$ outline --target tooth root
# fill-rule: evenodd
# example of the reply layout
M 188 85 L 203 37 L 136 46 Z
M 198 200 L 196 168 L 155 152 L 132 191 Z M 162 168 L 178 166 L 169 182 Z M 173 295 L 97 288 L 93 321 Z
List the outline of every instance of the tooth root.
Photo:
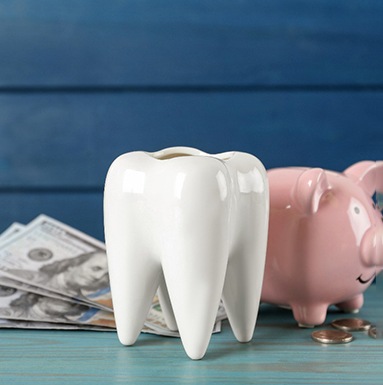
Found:
M 108 182 L 105 186 L 104 201 L 104 223 L 110 281 L 117 332 L 120 342 L 125 345 L 133 345 L 142 329 L 160 280 L 161 270 L 160 262 L 156 260 L 146 246 L 145 237 L 147 233 L 143 230 L 137 229 L 137 220 L 140 208 L 131 204 L 129 197 L 118 188 L 121 177 L 117 174 L 118 168 L 112 167 L 108 176 Z
M 165 322 L 168 328 L 173 331 L 177 331 L 178 329 L 173 310 L 170 300 L 169 295 L 164 277 L 162 272 L 160 279 L 158 294 L 162 312 L 165 320 Z
M 121 343 L 125 345 L 131 345 L 135 343 L 143 327 L 152 303 L 153 298 L 158 287 L 161 270 L 160 266 L 147 256 L 140 254 L 139 250 L 132 248 L 120 248 L 119 253 L 108 252 L 109 264 L 109 269 L 111 278 L 111 290 L 113 294 L 113 299 L 114 313 L 118 336 Z
M 262 284 L 263 264 L 261 260 L 255 260 L 254 255 L 242 255 L 235 258 L 235 261 L 229 262 L 223 292 L 223 300 L 226 312 L 233 332 L 237 340 L 241 342 L 247 342 L 252 339 L 256 322 L 258 311 Z
M 193 263 L 183 263 L 176 266 L 164 265 L 164 271 L 175 316 L 176 322 L 184 348 L 189 357 L 193 359 L 199 359 L 204 356 L 211 337 L 218 309 L 223 286 L 224 277 L 225 273 L 223 268 L 218 268 L 215 274 L 205 274 L 205 271 L 217 268 L 210 263 L 201 263 L 197 265 Z M 205 253 L 199 255 L 207 260 L 211 255 Z M 195 256 L 187 252 L 186 258 L 190 260 Z
M 199 227 L 185 238 L 185 233 L 175 237 L 175 243 L 171 254 L 166 255 L 162 262 L 163 271 L 179 332 L 184 348 L 188 356 L 193 359 L 201 359 L 205 353 L 211 337 L 222 293 L 228 257 L 226 234 L 223 230 L 219 235 L 219 223 L 211 224 L 215 230 L 213 234 L 202 217 Z
M 258 313 L 263 279 L 266 255 L 269 213 L 269 197 L 268 184 L 264 181 L 264 187 L 251 194 L 241 194 L 237 202 L 239 215 L 236 217 L 234 243 L 232 247 L 222 297 L 231 327 L 236 338 L 241 342 L 247 342 L 251 340 L 253 335 Z M 258 170 L 266 182 L 266 172 L 260 164 Z

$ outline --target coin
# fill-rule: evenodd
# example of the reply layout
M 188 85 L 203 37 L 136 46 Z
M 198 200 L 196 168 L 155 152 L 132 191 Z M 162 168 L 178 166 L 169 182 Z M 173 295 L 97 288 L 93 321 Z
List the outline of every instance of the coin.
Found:
M 372 325 L 368 332 L 369 336 L 373 338 L 383 338 L 383 330 L 374 325 L 373 327 Z
M 377 330 L 375 326 L 371 326 L 368 332 L 369 336 L 373 338 L 377 338 Z
M 322 330 L 314 331 L 311 335 L 313 340 L 324 344 L 339 344 L 352 342 L 353 338 L 352 334 L 349 333 L 341 330 L 326 329 Z
M 369 329 L 371 325 L 372 324 L 368 321 L 362 319 L 356 318 L 350 318 L 348 319 L 339 319 L 335 320 L 330 324 L 334 327 L 341 330 L 350 332 L 351 331 L 364 331 Z

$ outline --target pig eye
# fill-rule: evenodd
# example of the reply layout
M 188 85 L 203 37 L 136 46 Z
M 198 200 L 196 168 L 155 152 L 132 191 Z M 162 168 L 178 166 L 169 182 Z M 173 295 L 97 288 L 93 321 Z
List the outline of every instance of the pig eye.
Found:
M 357 214 L 361 213 L 360 212 L 360 211 L 359 207 L 355 206 L 354 208 L 354 212 Z

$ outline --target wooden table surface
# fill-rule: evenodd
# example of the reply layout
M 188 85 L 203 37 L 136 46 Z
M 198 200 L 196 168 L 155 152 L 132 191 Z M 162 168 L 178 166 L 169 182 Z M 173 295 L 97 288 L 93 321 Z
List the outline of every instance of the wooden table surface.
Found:
M 221 333 L 213 335 L 206 356 L 201 361 L 192 361 L 185 355 L 179 338 L 173 338 L 142 334 L 134 347 L 120 346 L 115 332 L 0 330 L 0 384 L 24 385 L 29 384 L 118 384 L 122 383 L 141 384 L 230 384 L 359 384 L 383 384 L 383 339 L 373 339 L 365 332 L 354 332 L 355 340 L 349 344 L 337 345 L 324 345 L 314 342 L 311 338 L 312 329 L 298 329 L 289 310 L 280 309 L 266 305 L 262 305 L 255 335 L 252 343 L 240 344 L 234 339 L 229 325 L 225 320 Z M 366 293 L 365 306 L 357 316 L 379 324 L 383 319 L 382 290 L 373 285 Z M 328 315 L 326 323 L 345 315 L 333 310 Z

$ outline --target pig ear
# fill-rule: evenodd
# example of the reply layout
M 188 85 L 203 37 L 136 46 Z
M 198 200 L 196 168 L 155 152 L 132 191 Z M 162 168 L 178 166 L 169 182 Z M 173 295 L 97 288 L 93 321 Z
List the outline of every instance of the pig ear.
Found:
M 331 189 L 324 170 L 320 168 L 313 168 L 305 171 L 299 176 L 292 192 L 292 196 L 294 204 L 303 215 L 308 215 L 316 213 L 318 211 L 320 199 L 325 193 Z
M 348 177 L 352 179 L 371 197 L 375 192 L 383 192 L 383 161 L 361 161 L 351 166 L 344 171 L 344 174 Z

